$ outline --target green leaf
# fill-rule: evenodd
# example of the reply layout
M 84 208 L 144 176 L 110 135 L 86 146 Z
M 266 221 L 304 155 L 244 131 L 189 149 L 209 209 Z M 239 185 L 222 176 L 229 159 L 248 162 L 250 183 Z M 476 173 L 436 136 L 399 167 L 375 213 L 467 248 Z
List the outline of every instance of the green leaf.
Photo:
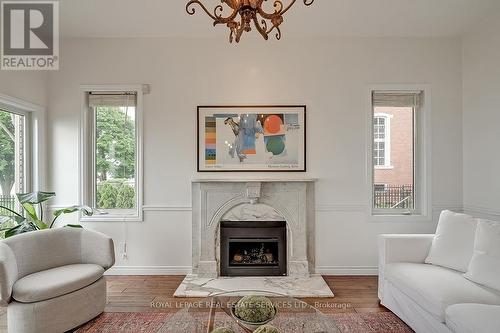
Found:
M 83 229 L 83 226 L 74 224 L 69 224 L 64 227 L 76 228 Z
M 32 223 L 30 222 L 26 222 L 24 223 L 19 225 L 15 227 L 8 229 L 5 233 L 4 237 L 7 238 L 17 235 L 29 232 L 38 230 L 36 226 Z
M 38 229 L 43 230 L 48 228 L 47 223 L 46 225 L 43 221 L 39 220 L 34 220 L 30 222 L 34 223 L 37 227 Z
M 33 220 L 39 220 L 36 209 L 31 203 L 25 202 L 26 203 L 22 203 L 22 206 L 25 210 L 29 217 Z
M 25 221 L 17 222 L 15 219 L 7 217 L 0 217 L 0 232 L 10 229 L 19 225 L 20 224 L 21 224 Z
M 54 217 L 58 217 L 63 214 L 68 214 L 80 211 L 85 215 L 88 216 L 92 216 L 94 212 L 93 209 L 87 206 L 78 206 L 77 205 L 73 206 L 64 208 L 54 211 Z
M 42 203 L 56 196 L 55 192 L 45 192 L 37 191 L 39 192 L 23 193 L 18 193 L 16 194 L 19 201 L 22 204 L 28 203 L 33 205 Z
M 56 221 L 61 215 L 66 214 L 75 213 L 73 212 L 81 211 L 84 215 L 88 216 L 92 216 L 94 212 L 94 210 L 88 206 L 82 205 L 80 206 L 76 205 L 74 206 L 68 207 L 54 211 L 54 218 L 51 224 L 50 223 L 50 227 L 51 229 L 54 225 Z
M 8 211 L 15 215 L 19 217 L 24 218 L 22 215 L 7 207 L 0 205 L 0 209 Z

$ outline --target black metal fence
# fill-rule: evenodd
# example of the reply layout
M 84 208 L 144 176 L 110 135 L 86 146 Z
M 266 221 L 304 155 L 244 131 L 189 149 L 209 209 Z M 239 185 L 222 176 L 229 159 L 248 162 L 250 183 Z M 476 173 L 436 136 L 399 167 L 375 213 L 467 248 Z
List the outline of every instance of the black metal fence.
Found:
M 383 209 L 414 209 L 414 192 L 413 185 L 396 185 L 374 184 L 374 208 Z
M 15 210 L 15 198 L 14 196 L 6 195 L 0 195 L 0 206 L 3 206 L 13 210 Z M 13 214 L 7 210 L 0 208 L 0 216 L 9 216 Z

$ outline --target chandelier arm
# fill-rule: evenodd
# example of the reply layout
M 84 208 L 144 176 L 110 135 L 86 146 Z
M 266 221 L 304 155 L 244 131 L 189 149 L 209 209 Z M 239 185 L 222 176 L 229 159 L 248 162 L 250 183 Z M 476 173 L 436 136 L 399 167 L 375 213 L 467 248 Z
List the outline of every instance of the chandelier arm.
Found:
M 233 41 L 236 29 L 233 27 L 229 27 L 230 29 L 230 31 L 229 40 L 231 44 Z
M 275 29 L 277 30 L 276 35 L 275 35 L 277 40 L 281 40 L 282 35 L 281 31 L 279 27 L 279 25 L 274 25 L 266 32 L 268 35 Z
M 275 0 L 274 2 L 274 6 L 275 10 L 274 13 L 269 13 L 265 11 L 262 7 L 263 2 L 268 0 L 260 0 L 257 4 L 257 8 L 256 8 L 259 15 L 266 19 L 270 20 L 280 15 L 282 15 L 283 11 L 283 4 L 281 0 Z M 294 3 L 297 0 L 293 0 Z
M 243 17 L 241 17 L 241 21 L 238 24 L 238 28 L 236 30 L 236 35 L 235 39 L 236 43 L 239 43 L 240 40 L 242 35 L 245 30 L 245 23 Z
M 292 2 L 279 14 L 283 15 L 293 6 L 296 1 L 297 0 L 292 0 Z M 315 0 L 303 0 L 304 5 L 309 6 L 313 4 Z
M 222 5 L 219 5 L 214 8 L 214 15 L 215 19 L 214 25 L 219 24 L 225 24 L 230 22 L 234 20 L 238 13 L 238 9 L 233 9 L 233 12 L 227 17 L 222 17 L 223 7 Z M 221 13 L 217 14 L 218 10 Z
M 268 38 L 267 23 L 263 18 L 260 25 L 257 16 L 254 16 L 253 19 L 255 26 L 258 32 L 262 35 L 265 40 L 268 40 Z M 262 27 L 261 25 L 262 23 Z
M 276 38 L 277 40 L 281 40 L 282 33 L 281 32 L 280 28 L 278 27 L 276 27 L 277 32 L 276 34 Z
M 196 9 L 194 7 L 195 5 L 199 5 L 202 9 L 202 10 L 206 12 L 206 14 L 210 16 L 214 21 L 217 21 L 217 17 L 211 14 L 210 12 L 200 0 L 191 0 L 187 3 L 186 7 L 186 11 L 189 15 L 193 15 L 196 13 Z

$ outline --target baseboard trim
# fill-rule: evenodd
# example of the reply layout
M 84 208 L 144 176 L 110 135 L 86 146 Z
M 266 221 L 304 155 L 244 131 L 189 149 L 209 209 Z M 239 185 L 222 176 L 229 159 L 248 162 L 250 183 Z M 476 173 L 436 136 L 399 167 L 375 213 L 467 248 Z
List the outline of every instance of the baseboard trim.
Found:
M 374 266 L 317 266 L 315 273 L 323 275 L 378 275 L 378 267 Z
M 105 273 L 105 275 L 180 275 L 187 275 L 192 273 L 192 270 L 190 266 L 114 266 Z M 316 274 L 325 275 L 378 275 L 378 268 L 375 266 L 317 266 L 315 272 Z
M 114 266 L 105 273 L 105 275 L 184 275 L 191 274 L 192 270 L 191 266 Z

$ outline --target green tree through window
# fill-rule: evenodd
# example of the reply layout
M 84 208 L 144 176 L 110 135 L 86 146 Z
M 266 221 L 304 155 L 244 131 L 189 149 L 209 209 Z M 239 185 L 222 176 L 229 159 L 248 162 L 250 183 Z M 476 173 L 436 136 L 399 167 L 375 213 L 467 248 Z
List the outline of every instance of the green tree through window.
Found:
M 96 167 L 97 195 L 96 202 L 97 208 L 104 209 L 130 209 L 135 208 L 135 190 L 130 184 L 134 181 L 135 173 L 136 149 L 135 118 L 134 115 L 135 108 L 129 107 L 106 107 L 100 106 L 95 108 L 96 126 Z
M 15 182 L 15 142 L 14 114 L 0 110 L 0 185 L 3 195 L 8 196 L 10 194 Z

